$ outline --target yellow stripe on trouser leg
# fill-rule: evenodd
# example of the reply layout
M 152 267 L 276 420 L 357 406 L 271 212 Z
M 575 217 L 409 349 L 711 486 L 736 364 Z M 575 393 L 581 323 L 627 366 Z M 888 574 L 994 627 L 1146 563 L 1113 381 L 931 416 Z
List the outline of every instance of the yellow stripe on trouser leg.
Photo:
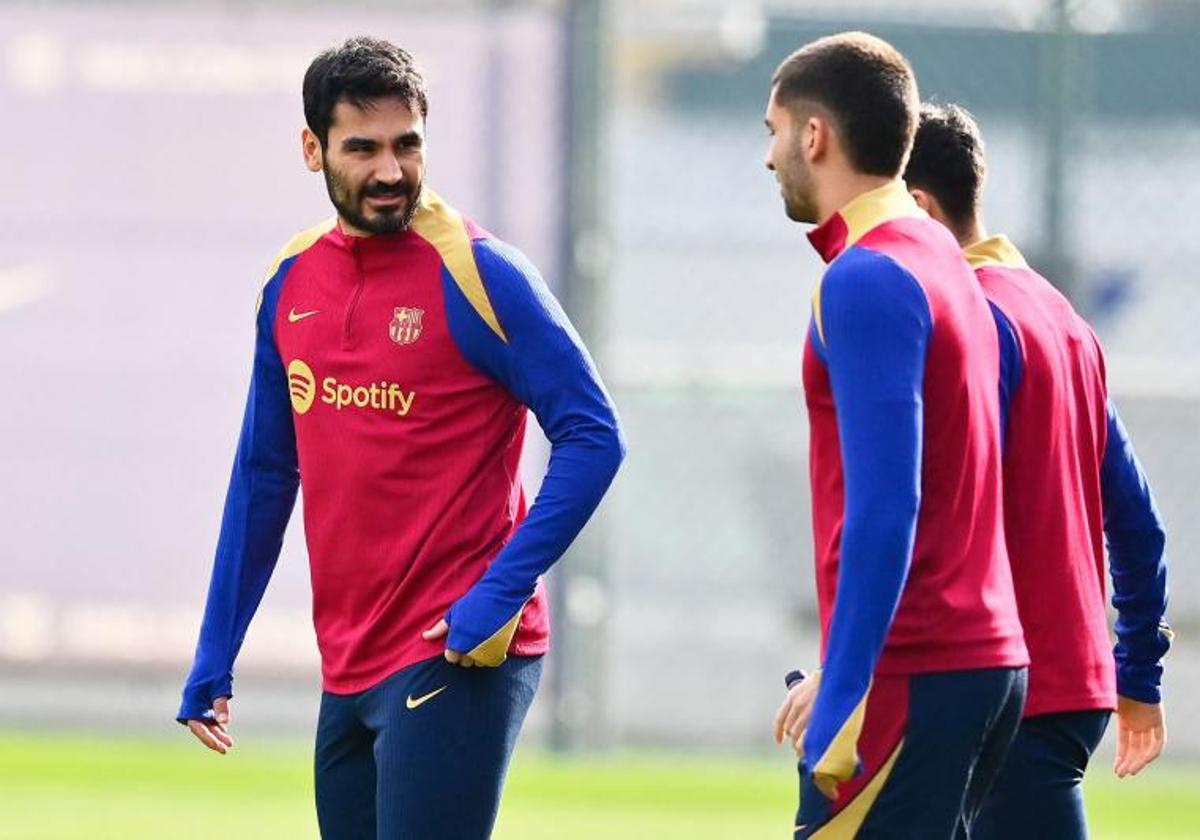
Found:
M 812 840 L 850 840 L 856 836 L 886 783 L 892 771 L 904 744 L 902 739 L 888 759 L 872 779 L 857 796 L 815 833 L 811 836 Z
M 494 634 L 467 654 L 476 664 L 495 668 L 504 662 L 521 617 L 523 610 L 523 606 L 513 617 Z

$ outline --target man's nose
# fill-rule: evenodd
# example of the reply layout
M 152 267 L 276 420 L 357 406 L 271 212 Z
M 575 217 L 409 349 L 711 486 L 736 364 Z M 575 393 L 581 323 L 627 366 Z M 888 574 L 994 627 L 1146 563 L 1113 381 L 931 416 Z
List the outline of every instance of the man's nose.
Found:
M 402 181 L 404 177 L 404 173 L 399 161 L 398 157 L 392 154 L 385 154 L 377 167 L 376 175 L 376 179 L 383 183 L 393 184 Z

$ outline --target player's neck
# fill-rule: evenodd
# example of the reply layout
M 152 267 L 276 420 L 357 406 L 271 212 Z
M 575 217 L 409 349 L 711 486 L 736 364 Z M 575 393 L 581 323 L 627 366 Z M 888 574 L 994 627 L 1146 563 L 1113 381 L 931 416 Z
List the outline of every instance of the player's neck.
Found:
M 343 234 L 349 237 L 360 238 L 367 238 L 373 235 L 369 232 L 356 227 L 347 221 L 344 217 L 339 214 L 337 220 L 339 228 Z
M 976 243 L 981 241 L 987 237 L 987 233 L 981 217 L 977 214 L 956 231 L 956 236 L 961 247 L 966 248 Z
M 822 224 L 832 216 L 859 196 L 884 186 L 896 179 L 887 176 L 871 175 L 850 171 L 845 171 L 829 179 L 822 189 L 818 191 L 817 204 L 819 215 L 818 224 Z

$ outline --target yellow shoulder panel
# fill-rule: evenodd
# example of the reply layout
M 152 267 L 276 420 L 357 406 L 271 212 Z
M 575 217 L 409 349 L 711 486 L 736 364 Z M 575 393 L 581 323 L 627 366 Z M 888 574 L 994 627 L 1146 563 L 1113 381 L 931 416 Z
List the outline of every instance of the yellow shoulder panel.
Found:
M 496 667 L 504 662 L 523 611 L 523 606 L 511 619 L 494 634 L 467 654 L 479 665 L 490 667 Z
M 501 340 L 507 342 L 507 337 L 496 315 L 486 291 L 474 257 L 470 239 L 461 215 L 427 187 L 422 190 L 421 200 L 412 222 L 412 230 L 432 245 L 438 252 L 454 280 L 472 306 L 484 321 Z
M 271 263 L 264 280 L 265 283 L 274 275 L 283 261 L 300 253 L 310 247 L 327 232 L 333 229 L 336 222 L 336 216 L 322 222 L 294 236 L 277 255 Z
M 1025 268 L 1027 264 L 1022 254 L 1008 238 L 1002 235 L 996 235 L 972 244 L 964 249 L 964 254 L 971 266 L 975 269 L 991 265 L 1013 268 Z
M 909 193 L 903 181 L 896 179 L 882 186 L 862 194 L 854 199 L 839 211 L 847 228 L 845 248 L 849 248 L 871 230 L 885 222 L 900 218 L 922 217 L 926 215 Z
M 823 321 L 821 309 L 821 300 L 822 278 L 819 278 L 812 294 L 812 302 L 813 316 L 819 339 L 824 346 L 825 343 L 823 328 Z

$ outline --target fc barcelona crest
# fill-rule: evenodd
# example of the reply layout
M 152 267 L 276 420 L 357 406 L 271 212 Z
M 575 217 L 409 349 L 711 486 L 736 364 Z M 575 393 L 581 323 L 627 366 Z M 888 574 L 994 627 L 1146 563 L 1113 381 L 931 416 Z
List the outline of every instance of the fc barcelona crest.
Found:
M 417 341 L 422 332 L 422 317 L 425 312 L 421 309 L 406 307 L 396 307 L 394 311 L 394 317 L 390 325 L 389 334 L 392 340 L 399 345 L 408 345 Z

